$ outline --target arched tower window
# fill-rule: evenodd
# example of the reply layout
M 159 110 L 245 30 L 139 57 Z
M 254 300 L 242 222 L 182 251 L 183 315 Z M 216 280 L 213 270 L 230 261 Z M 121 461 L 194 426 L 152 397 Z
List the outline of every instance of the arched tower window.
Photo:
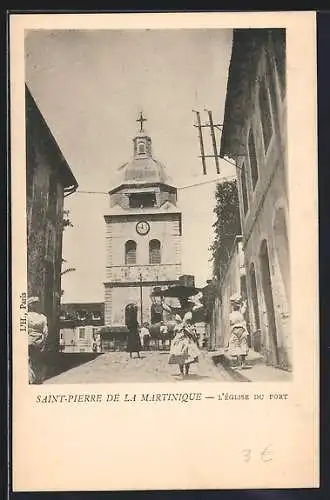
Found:
M 161 244 L 159 240 L 155 239 L 154 239 L 150 241 L 149 246 L 149 263 L 152 264 L 160 264 L 161 262 Z
M 129 265 L 134 264 L 136 264 L 136 250 L 137 246 L 135 241 L 131 240 L 130 240 L 126 242 L 125 247 L 125 264 Z

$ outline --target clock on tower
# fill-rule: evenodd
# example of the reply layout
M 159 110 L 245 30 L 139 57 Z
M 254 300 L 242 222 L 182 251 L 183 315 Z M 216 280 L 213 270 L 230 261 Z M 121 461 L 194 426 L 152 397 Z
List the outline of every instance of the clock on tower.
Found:
M 150 226 L 148 222 L 146 221 L 139 221 L 136 225 L 136 230 L 138 234 L 143 235 L 147 235 L 150 230 Z

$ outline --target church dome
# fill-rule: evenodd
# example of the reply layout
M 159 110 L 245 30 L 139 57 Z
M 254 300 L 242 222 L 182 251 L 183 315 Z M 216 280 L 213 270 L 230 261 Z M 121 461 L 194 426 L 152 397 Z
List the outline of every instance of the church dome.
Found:
M 166 174 L 164 165 L 152 157 L 152 141 L 149 135 L 145 131 L 143 127 L 143 122 L 147 120 L 145 119 L 140 112 L 140 118 L 136 121 L 140 122 L 140 128 L 133 140 L 133 156 L 132 160 L 122 165 L 118 170 L 119 177 L 118 180 L 118 185 L 125 185 L 130 184 L 134 185 L 139 184 L 166 184 L 169 180 Z
M 121 170 L 123 170 L 122 175 L 122 184 L 151 183 L 167 183 L 167 178 L 164 166 L 159 162 L 151 157 L 137 158 L 136 157 L 131 161 L 122 166 Z

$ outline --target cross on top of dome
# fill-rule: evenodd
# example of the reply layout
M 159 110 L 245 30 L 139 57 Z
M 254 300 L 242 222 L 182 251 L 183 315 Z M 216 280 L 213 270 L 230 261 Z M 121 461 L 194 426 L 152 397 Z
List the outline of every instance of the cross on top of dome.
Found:
M 143 112 L 141 111 L 139 115 L 139 117 L 136 121 L 140 123 L 140 128 L 139 132 L 143 132 L 143 122 L 148 120 L 143 116 Z

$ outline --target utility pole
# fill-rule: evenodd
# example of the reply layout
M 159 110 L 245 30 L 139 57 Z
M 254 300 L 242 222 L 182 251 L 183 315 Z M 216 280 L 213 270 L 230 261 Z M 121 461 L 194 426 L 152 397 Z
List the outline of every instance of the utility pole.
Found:
M 217 174 L 220 174 L 220 170 L 219 159 L 220 155 L 217 149 L 217 143 L 215 135 L 215 129 L 222 131 L 223 125 L 218 123 L 215 124 L 213 121 L 212 111 L 205 109 L 208 114 L 209 119 L 209 123 L 202 124 L 200 117 L 200 112 L 192 110 L 196 115 L 196 119 L 197 123 L 193 125 L 198 129 L 201 154 L 200 157 L 202 160 L 203 174 L 205 175 L 207 174 L 206 169 L 206 163 L 205 158 L 214 158 L 216 167 Z M 210 155 L 205 153 L 202 131 L 203 127 L 211 129 L 210 130 L 213 150 L 213 154 Z
M 208 110 L 204 110 L 207 111 L 209 118 L 210 130 L 213 147 L 215 163 L 216 167 L 217 174 L 221 173 L 220 172 L 218 154 L 216 140 L 215 136 L 213 119 L 212 115 L 212 111 Z
M 197 125 L 193 125 L 198 128 L 200 145 L 201 155 L 203 170 L 203 174 L 206 175 L 206 167 L 205 156 L 203 140 L 202 129 L 201 121 L 200 116 L 200 112 L 194 110 L 192 111 L 196 113 Z
M 142 279 L 142 275 L 140 272 L 139 276 L 140 282 L 140 310 L 141 322 L 140 326 L 142 327 L 143 323 L 143 288 Z

